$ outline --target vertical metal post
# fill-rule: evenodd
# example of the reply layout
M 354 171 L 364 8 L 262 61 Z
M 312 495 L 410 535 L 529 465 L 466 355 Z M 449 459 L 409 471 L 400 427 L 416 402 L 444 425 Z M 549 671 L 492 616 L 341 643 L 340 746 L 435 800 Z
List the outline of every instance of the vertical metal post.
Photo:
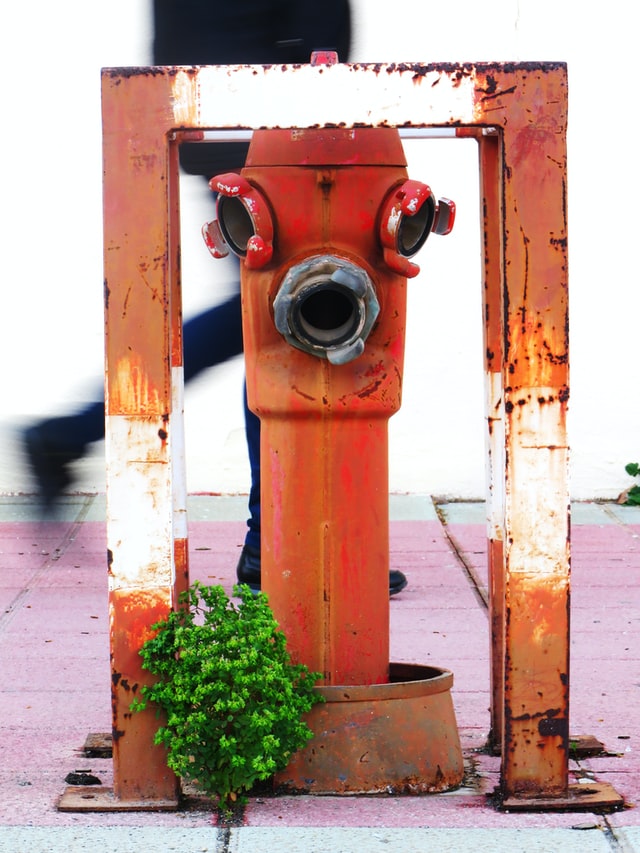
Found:
M 503 340 L 502 328 L 503 322 L 502 297 L 503 275 L 502 204 L 501 137 L 497 130 L 491 135 L 483 135 L 478 138 L 479 146 L 481 218 L 483 225 L 483 258 L 485 390 L 487 486 L 487 552 L 489 585 L 490 649 L 491 726 L 489 740 L 490 746 L 497 750 L 501 748 L 504 724 L 504 492 L 505 455 L 504 451 Z
M 139 651 L 156 621 L 166 616 L 175 603 L 178 590 L 186 584 L 186 502 L 181 423 L 182 367 L 178 265 L 179 234 L 176 151 L 158 121 L 169 98 L 168 88 L 145 86 L 145 76 L 123 78 L 106 74 L 103 78 L 104 144 L 104 251 L 105 255 L 107 507 L 112 675 L 114 798 L 132 804 L 152 803 L 153 807 L 176 806 L 178 781 L 167 766 L 165 748 L 153 745 L 158 724 L 154 709 L 132 715 L 128 706 L 142 684 L 149 682 L 150 676 L 142 670 Z
M 502 144 L 504 271 L 503 316 L 503 378 L 505 425 L 504 564 L 504 729 L 502 735 L 502 782 L 504 797 L 527 798 L 562 796 L 568 789 L 569 688 L 569 504 L 567 481 L 566 409 L 568 396 L 568 353 L 566 155 L 567 81 L 563 66 L 532 67 L 486 79 L 493 89 L 492 116 L 503 113 Z

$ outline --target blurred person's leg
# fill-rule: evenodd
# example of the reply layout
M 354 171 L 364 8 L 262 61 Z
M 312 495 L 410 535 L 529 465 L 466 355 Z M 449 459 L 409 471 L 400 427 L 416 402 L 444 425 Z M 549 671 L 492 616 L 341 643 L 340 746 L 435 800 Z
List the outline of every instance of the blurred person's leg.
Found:
M 73 464 L 87 453 L 90 445 L 104 438 L 105 428 L 104 396 L 75 413 L 44 419 L 26 429 L 23 436 L 25 451 L 40 494 L 47 508 L 51 509 L 57 500 L 73 483 Z M 184 362 L 184 377 L 186 383 L 208 368 L 222 363 L 242 352 L 242 339 L 240 295 L 236 294 L 226 301 L 207 310 L 185 322 L 183 332 Z

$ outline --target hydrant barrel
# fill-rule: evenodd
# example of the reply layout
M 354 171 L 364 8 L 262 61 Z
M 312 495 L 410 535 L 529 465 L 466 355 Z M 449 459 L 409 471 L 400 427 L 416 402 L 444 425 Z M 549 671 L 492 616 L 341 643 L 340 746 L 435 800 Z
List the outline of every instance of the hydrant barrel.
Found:
M 406 279 L 387 267 L 377 231 L 382 203 L 391 190 L 406 179 L 405 157 L 397 131 L 386 129 L 322 129 L 255 132 L 242 177 L 267 200 L 273 224 L 273 259 L 257 269 L 243 263 L 242 278 L 244 340 L 249 404 L 261 420 L 262 584 L 294 658 L 321 673 L 326 684 L 367 684 L 387 682 L 389 669 L 388 419 L 400 406 L 406 303 Z

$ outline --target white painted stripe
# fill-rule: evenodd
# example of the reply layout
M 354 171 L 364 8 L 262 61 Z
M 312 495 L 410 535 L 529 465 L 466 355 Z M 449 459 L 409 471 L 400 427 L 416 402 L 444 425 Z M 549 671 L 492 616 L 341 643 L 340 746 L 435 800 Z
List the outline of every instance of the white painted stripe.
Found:
M 456 76 L 423 66 L 367 65 L 338 64 L 330 67 L 298 66 L 209 66 L 179 71 L 172 78 L 174 120 L 177 126 L 210 128 L 285 127 L 309 127 L 326 124 L 351 126 L 355 124 L 400 126 L 471 124 L 476 117 L 475 90 L 475 69 Z
M 172 366 L 172 411 L 169 424 L 169 450 L 171 457 L 172 481 L 173 534 L 174 539 L 187 539 L 187 492 L 184 417 L 184 389 L 183 366 Z
M 110 575 L 110 589 L 171 587 L 172 583 L 172 539 L 171 482 L 167 448 L 158 434 L 166 427 L 161 418 L 109 415 L 106 422 L 107 522 L 108 545 L 113 557 Z
M 504 422 L 504 406 L 502 372 L 486 372 L 485 376 L 486 414 L 487 420 L 486 443 L 487 518 L 487 535 L 490 540 L 503 540 L 505 497 L 504 485 L 505 481 Z
M 537 574 L 564 574 L 568 569 L 568 454 L 564 421 L 565 415 L 564 406 L 558 398 L 558 388 L 537 387 L 519 391 L 512 411 L 507 420 L 507 443 L 510 473 L 505 496 L 505 537 L 509 555 L 508 562 L 510 571 Z

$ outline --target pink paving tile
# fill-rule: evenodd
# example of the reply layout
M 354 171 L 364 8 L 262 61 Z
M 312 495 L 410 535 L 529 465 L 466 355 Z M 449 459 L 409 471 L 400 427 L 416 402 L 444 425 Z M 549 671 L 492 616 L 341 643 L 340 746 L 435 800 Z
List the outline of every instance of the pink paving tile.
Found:
M 481 550 L 486 548 L 487 540 L 487 528 L 485 524 L 477 523 L 463 523 L 455 522 L 446 524 L 446 531 L 459 542 L 463 544 L 469 550 Z
M 107 671 L 109 660 L 109 638 L 107 632 L 92 635 L 70 634 L 65 638 L 43 631 L 40 635 L 34 636 L 30 633 L 17 633 L 13 635 L 8 634 L 0 645 L 0 654 L 3 658 L 3 670 L 22 665 L 27 667 L 30 660 L 39 660 L 49 665 L 49 675 L 55 687 L 55 674 L 61 667 L 61 661 L 73 662 L 73 673 L 75 680 L 72 685 L 73 689 L 82 690 L 84 685 L 90 682 L 96 667 L 104 665 L 103 673 Z M 9 654 L 6 649 L 14 650 Z M 10 690 L 10 684 L 5 689 Z
M 72 658 L 69 654 L 57 655 L 17 656 L 3 662 L 3 678 L 10 686 L 5 693 L 18 692 L 47 691 L 51 686 L 53 670 L 60 684 L 72 684 L 79 679 L 86 686 L 90 677 L 97 686 L 110 677 L 108 662 L 108 658 L 96 658 L 94 648 L 87 653 L 80 648 Z
M 638 547 L 640 540 L 635 537 L 636 531 L 633 525 L 612 524 L 602 525 L 572 525 L 572 545 L 581 550 L 585 545 L 596 550 L 601 547 L 609 547 L 613 546 L 617 548 Z
M 45 588 L 32 591 L 19 602 L 8 629 L 9 633 L 31 632 L 35 634 L 43 630 L 58 637 L 64 637 L 71 633 L 77 635 L 83 631 L 93 633 L 108 625 L 108 618 L 106 588 L 103 595 L 94 589 L 74 589 L 71 593 L 66 589 L 49 590 Z
M 628 589 L 632 586 L 640 584 L 640 573 L 636 570 L 630 572 L 629 567 L 619 566 L 604 566 L 600 563 L 586 567 L 575 567 L 572 571 L 572 585 L 574 589 L 579 582 L 585 588 L 610 589 L 608 588 Z
M 606 611 L 615 611 L 619 608 L 625 611 L 629 608 L 635 608 L 640 601 L 640 591 L 634 584 L 625 584 L 621 586 L 615 586 L 611 584 L 597 585 L 582 578 L 574 578 L 572 579 L 571 596 L 571 602 L 572 610 L 578 611 L 583 609 L 591 612 L 594 619 L 599 618 Z
M 452 695 L 458 727 L 462 730 L 471 729 L 480 734 L 479 742 L 475 742 L 475 746 L 485 746 L 490 728 L 490 701 L 488 692 L 482 691 L 476 692 L 463 690 L 454 670 L 454 686 L 452 690 Z
M 105 543 L 94 541 L 88 543 L 76 542 L 70 544 L 62 553 L 51 560 L 51 568 L 66 568 L 79 567 L 84 568 L 91 567 L 98 574 L 107 572 L 108 564 L 108 552 Z
M 516 816 L 495 810 L 487 798 L 487 792 L 477 792 L 472 789 L 438 795 L 428 795 L 417 797 L 391 797 L 384 795 L 373 797 L 341 798 L 333 797 L 262 798 L 251 803 L 246 816 L 246 824 L 256 826 L 343 826 L 432 827 L 455 828 L 460 827 L 505 828 L 571 827 L 582 820 L 575 814 L 520 814 Z
M 195 543 L 202 542 L 206 542 L 210 544 L 223 541 L 228 543 L 232 543 L 236 546 L 241 545 L 244 540 L 246 529 L 246 523 L 238 521 L 199 521 L 197 522 L 190 522 L 188 529 L 190 540 Z
M 402 541 L 402 550 L 408 552 L 416 550 L 424 553 L 428 551 L 445 552 L 450 550 L 439 521 L 392 521 L 389 526 L 391 543 L 397 540 Z
M 51 566 L 38 577 L 38 588 L 43 589 L 56 589 L 67 590 L 68 594 L 73 594 L 73 590 L 92 589 L 99 595 L 106 597 L 108 593 L 108 580 L 107 567 L 94 563 L 93 565 Z
M 83 685 L 82 691 L 74 691 L 68 682 L 60 682 L 60 690 L 4 692 L 3 697 L 3 712 L 11 722 L 13 728 L 26 728 L 35 730 L 44 735 L 45 732 L 63 732 L 76 726 L 92 730 L 95 725 L 100 724 L 100 731 L 110 731 L 110 698 L 108 687 L 95 692 Z M 84 739 L 76 746 L 82 746 Z
M 396 604 L 402 602 L 404 607 L 414 610 L 424 608 L 428 611 L 435 609 L 446 610 L 465 608 L 473 609 L 476 605 L 476 597 L 468 582 L 464 579 L 455 585 L 442 582 L 432 584 L 431 579 L 416 571 L 407 571 L 407 577 L 410 583 L 400 596 L 394 596 L 391 602 L 394 608 Z
M 596 611 L 585 606 L 577 607 L 574 602 L 572 608 L 571 630 L 573 636 L 583 633 L 603 635 L 618 634 L 623 632 L 640 634 L 640 606 L 630 601 L 626 606 L 622 605 L 619 609 L 605 607 Z
M 571 714 L 571 735 L 591 735 L 603 743 L 606 751 L 619 756 L 608 763 L 610 759 L 599 757 L 592 759 L 594 769 L 599 770 L 609 769 L 630 770 L 640 775 L 640 750 L 637 733 L 630 730 L 629 725 L 619 719 L 619 711 L 611 708 L 612 702 L 605 704 L 598 702 L 596 697 L 591 697 L 592 707 L 587 709 L 575 694 Z M 631 739 L 622 741 L 621 736 Z
M 27 522 L 3 522 L 0 553 L 14 552 L 12 553 L 32 552 L 43 548 L 47 550 L 57 545 L 71 529 L 67 524 L 53 524 L 46 526 L 34 525 Z
M 462 659 L 449 657 L 440 665 L 454 672 L 454 691 L 459 692 L 485 694 L 488 703 L 489 689 L 489 665 L 485 655 L 485 659 Z
M 595 632 L 591 634 L 584 632 L 578 635 L 572 634 L 571 643 L 572 654 L 576 657 L 585 657 L 595 662 L 604 660 L 608 661 L 615 660 L 619 662 L 627 660 L 640 660 L 640 643 L 636 628 L 635 632 L 629 632 L 619 631 L 614 634 Z

